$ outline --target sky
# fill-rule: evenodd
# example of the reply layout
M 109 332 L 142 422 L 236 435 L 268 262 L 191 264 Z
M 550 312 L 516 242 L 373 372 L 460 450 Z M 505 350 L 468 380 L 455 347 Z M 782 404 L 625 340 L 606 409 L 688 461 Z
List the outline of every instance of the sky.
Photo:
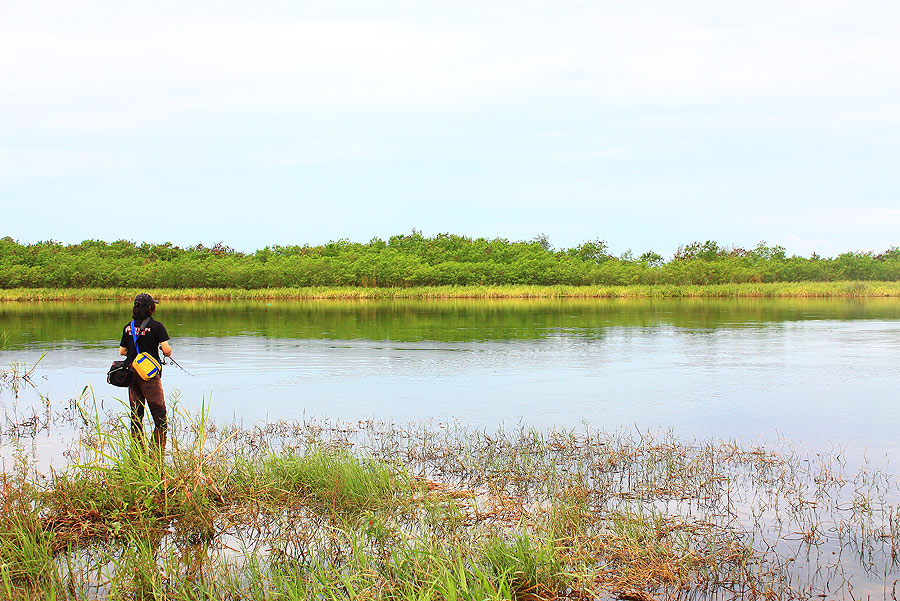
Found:
M 430 0 L 349 2 L 189 0 L 157 1 L 38 0 L 0 4 L 0 233 L 25 243 L 51 239 L 69 243 L 90 239 L 227 245 L 246 252 L 274 244 L 317 244 L 344 238 L 358 242 L 416 231 L 527 240 L 545 234 L 556 249 L 603 238 L 614 253 L 653 251 L 670 256 L 680 244 L 711 239 L 729 245 L 781 244 L 790 254 L 831 256 L 848 250 L 881 251 L 900 244 L 900 5 L 890 1 L 710 1 Z

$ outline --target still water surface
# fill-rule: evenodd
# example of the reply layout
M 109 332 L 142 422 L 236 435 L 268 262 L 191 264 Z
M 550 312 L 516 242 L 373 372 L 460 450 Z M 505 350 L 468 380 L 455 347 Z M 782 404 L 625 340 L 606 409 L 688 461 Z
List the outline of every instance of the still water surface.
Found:
M 168 327 L 177 359 L 192 375 L 169 366 L 164 369 L 164 386 L 170 397 L 177 389 L 186 408 L 195 409 L 206 399 L 216 420 L 244 422 L 312 417 L 347 420 L 375 418 L 403 422 L 427 419 L 453 420 L 488 429 L 520 423 L 561 427 L 588 425 L 602 430 L 671 428 L 681 436 L 740 438 L 744 441 L 771 441 L 779 437 L 823 451 L 836 446 L 900 459 L 900 304 L 897 299 L 764 299 L 642 300 L 542 300 L 171 302 L 161 304 L 155 316 Z M 54 402 L 65 402 L 89 384 L 108 408 L 124 391 L 105 384 L 105 372 L 116 355 L 121 329 L 130 316 L 128 303 L 0 303 L 1 363 L 33 362 L 45 351 L 36 388 L 14 398 L 9 391 L 0 393 L 0 409 L 40 402 L 39 395 Z

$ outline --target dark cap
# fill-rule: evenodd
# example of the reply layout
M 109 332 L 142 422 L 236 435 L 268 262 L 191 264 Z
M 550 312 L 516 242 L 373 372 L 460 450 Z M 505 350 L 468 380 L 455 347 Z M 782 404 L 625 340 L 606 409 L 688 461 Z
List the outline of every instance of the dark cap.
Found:
M 158 301 L 154 300 L 151 295 L 146 293 L 140 293 L 135 297 L 134 302 L 134 306 L 146 306 L 151 307 L 157 304 Z

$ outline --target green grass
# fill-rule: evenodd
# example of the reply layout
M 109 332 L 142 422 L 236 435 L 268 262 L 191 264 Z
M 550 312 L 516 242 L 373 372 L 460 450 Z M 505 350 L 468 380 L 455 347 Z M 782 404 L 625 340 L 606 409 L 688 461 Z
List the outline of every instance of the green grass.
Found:
M 53 534 L 46 531 L 41 523 L 33 513 L 29 512 L 22 515 L 15 515 L 6 520 L 0 532 L 0 576 L 2 576 L 3 587 L 9 590 L 14 582 L 23 582 L 34 585 L 48 580 L 53 570 L 51 542 Z
M 526 534 L 515 536 L 509 540 L 502 538 L 491 538 L 486 541 L 481 549 L 478 563 L 487 566 L 489 572 L 495 581 L 504 581 L 517 596 L 533 595 L 541 597 L 552 597 L 565 580 L 562 565 L 558 556 L 559 550 L 552 541 L 547 540 L 536 543 Z
M 850 591 L 834 575 L 854 574 L 854 587 L 864 578 L 894 578 L 900 539 L 900 507 L 890 495 L 898 479 L 871 467 L 849 472 L 840 457 L 794 455 L 790 449 L 749 448 L 730 441 L 684 441 L 668 434 L 518 428 L 489 431 L 452 426 L 278 422 L 245 428 L 209 422 L 205 410 L 192 417 L 173 404 L 169 454 L 162 460 L 131 441 L 124 418 L 81 406 L 84 426 L 68 468 L 39 475 L 23 454 L 4 474 L 0 491 L 0 593 L 12 599 L 240 599 L 445 600 L 594 598 L 675 599 L 698 593 L 774 599 L 813 599 L 824 590 L 840 598 Z M 819 542 L 816 532 L 828 532 L 832 542 Z
M 302 455 L 291 453 L 272 454 L 259 464 L 244 463 L 234 476 L 232 482 L 236 490 L 245 490 L 249 494 L 265 494 L 270 501 L 283 502 L 300 491 L 327 507 L 359 511 L 377 508 L 386 498 L 390 498 L 396 489 L 394 482 L 396 470 L 385 463 L 364 458 L 359 458 L 340 448 L 315 448 Z
M 856 281 L 834 282 L 797 282 L 688 285 L 661 284 L 657 285 L 583 286 L 556 285 L 552 286 L 518 285 L 486 286 L 433 286 L 401 288 L 327 287 L 243 289 L 237 288 L 195 288 L 161 289 L 147 288 L 156 297 L 163 300 L 292 300 L 354 300 L 470 298 L 474 299 L 507 298 L 716 298 L 743 297 L 753 298 L 782 297 L 900 297 L 900 282 Z M 130 301 L 138 289 L 128 288 L 15 288 L 0 290 L 0 301 L 52 301 L 56 300 L 83 301 L 103 300 Z

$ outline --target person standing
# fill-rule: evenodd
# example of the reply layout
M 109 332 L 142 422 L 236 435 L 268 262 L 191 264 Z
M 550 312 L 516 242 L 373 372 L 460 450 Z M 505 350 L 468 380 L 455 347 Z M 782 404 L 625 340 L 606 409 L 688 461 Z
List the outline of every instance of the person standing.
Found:
M 163 324 L 152 318 L 155 311 L 157 302 L 150 294 L 140 293 L 135 297 L 132 312 L 132 320 L 124 327 L 119 350 L 120 355 L 125 355 L 127 364 L 131 364 L 139 353 L 148 353 L 160 363 L 159 350 L 169 358 L 172 352 L 167 331 Z M 165 450 L 167 433 L 167 415 L 160 370 L 158 374 L 149 380 L 144 380 L 136 373 L 132 371 L 131 380 L 128 386 L 132 437 L 143 445 L 145 440 L 143 426 L 145 403 L 149 408 L 154 423 L 153 442 L 160 455 Z

